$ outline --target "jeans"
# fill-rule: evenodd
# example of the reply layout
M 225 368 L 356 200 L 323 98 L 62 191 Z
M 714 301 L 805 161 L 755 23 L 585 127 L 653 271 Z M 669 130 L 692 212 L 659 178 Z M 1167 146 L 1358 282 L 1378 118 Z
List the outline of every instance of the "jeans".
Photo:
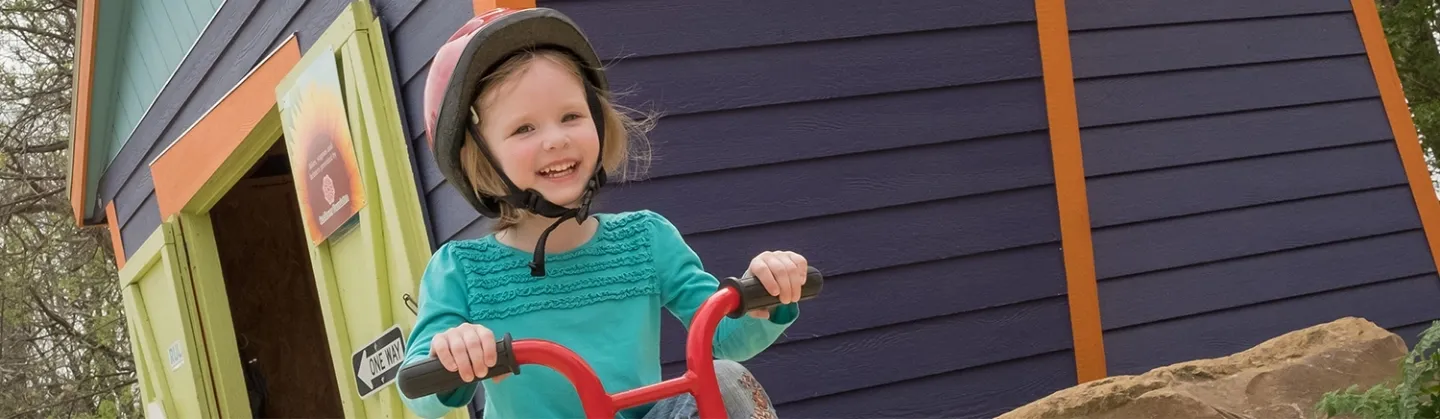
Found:
M 732 419 L 744 418 L 749 419 L 769 419 L 776 418 L 776 413 L 766 392 L 748 370 L 737 362 L 726 360 L 716 360 L 715 365 L 716 375 L 728 417 Z M 688 393 L 657 402 L 644 419 L 664 419 L 699 418 L 694 398 Z

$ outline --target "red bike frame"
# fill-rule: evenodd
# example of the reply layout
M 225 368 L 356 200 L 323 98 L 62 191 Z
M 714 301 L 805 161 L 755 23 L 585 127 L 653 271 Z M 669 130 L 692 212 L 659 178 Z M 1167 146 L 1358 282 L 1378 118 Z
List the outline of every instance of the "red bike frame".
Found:
M 715 373 L 712 340 L 720 320 L 740 306 L 740 295 L 734 288 L 722 287 L 705 301 L 697 311 L 687 338 L 686 361 L 688 370 L 682 376 L 611 395 L 606 393 L 600 381 L 586 361 L 569 349 L 550 341 L 535 339 L 514 340 L 512 349 L 517 365 L 534 364 L 547 366 L 561 373 L 572 383 L 577 391 L 587 418 L 613 418 L 620 410 L 688 393 L 695 398 L 698 412 L 702 418 L 725 418 L 726 412 Z
M 613 418 L 620 410 L 688 393 L 695 398 L 699 415 L 706 418 L 726 417 L 726 411 L 714 369 L 713 338 L 720 321 L 726 317 L 742 317 L 749 310 L 775 306 L 780 303 L 778 297 L 770 295 L 758 279 L 748 276 L 740 279 L 730 278 L 723 279 L 718 289 L 703 302 L 696 312 L 687 337 L 686 361 L 688 370 L 680 377 L 614 394 L 607 394 L 591 366 L 576 353 L 556 343 L 541 339 L 511 340 L 509 333 L 497 345 L 498 362 L 486 374 L 497 376 L 512 372 L 519 375 L 519 366 L 525 364 L 543 365 L 561 373 L 577 390 L 584 412 L 588 417 Z M 432 353 L 428 359 L 401 368 L 397 379 L 401 392 L 412 399 L 458 388 L 466 384 L 456 372 L 447 370 Z M 818 295 L 823 285 L 823 276 L 811 265 L 799 299 L 806 300 Z

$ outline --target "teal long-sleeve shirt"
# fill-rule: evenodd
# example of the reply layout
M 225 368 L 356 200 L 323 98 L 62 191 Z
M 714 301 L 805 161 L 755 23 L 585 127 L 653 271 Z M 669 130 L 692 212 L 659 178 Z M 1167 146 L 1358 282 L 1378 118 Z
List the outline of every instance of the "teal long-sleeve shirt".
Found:
M 499 337 L 509 333 L 514 339 L 535 338 L 553 341 L 577 353 L 593 368 L 609 394 L 660 382 L 660 327 L 663 308 L 690 327 L 693 316 L 703 302 L 718 289 L 718 279 L 703 270 L 702 262 L 669 221 L 650 210 L 615 214 L 596 214 L 601 226 L 589 241 L 569 251 L 546 255 L 547 277 L 530 276 L 531 253 L 500 243 L 491 235 L 478 239 L 447 242 L 433 255 L 420 282 L 418 320 L 407 342 L 406 365 L 429 357 L 432 337 L 461 323 L 481 324 Z M 574 385 L 556 371 L 542 366 L 527 366 L 498 384 L 490 380 L 473 382 L 453 392 L 413 399 L 400 395 L 408 407 L 419 416 L 433 419 L 470 402 L 478 385 L 485 386 L 485 418 L 584 418 Z M 778 306 L 767 320 L 748 316 L 720 321 L 713 343 L 716 358 L 746 361 L 771 345 L 800 314 L 796 303 Z M 622 418 L 639 418 L 648 411 L 648 405 L 620 412 Z

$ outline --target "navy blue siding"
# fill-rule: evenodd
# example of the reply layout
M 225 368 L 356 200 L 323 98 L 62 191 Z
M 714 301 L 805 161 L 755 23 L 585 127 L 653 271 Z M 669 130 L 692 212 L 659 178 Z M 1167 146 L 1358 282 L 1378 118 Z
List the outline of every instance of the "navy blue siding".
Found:
M 1216 21 L 1292 16 L 1333 12 L 1350 12 L 1349 1 L 1337 0 L 1278 0 L 1264 1 L 1242 0 L 1212 0 L 1200 2 L 1169 2 L 1161 0 L 1067 0 L 1068 24 L 1072 31 Z
M 1411 336 L 1430 319 L 1440 318 L 1440 284 L 1348 0 L 1221 1 L 1190 2 L 1070 0 L 1068 5 L 1076 83 L 1109 373 L 1132 374 L 1179 361 L 1227 355 L 1288 331 L 1346 316 L 1360 316 Z
M 799 250 L 829 273 L 826 296 L 806 304 L 801 320 L 773 349 L 746 363 L 764 383 L 783 414 L 815 417 L 872 416 L 881 412 L 990 417 L 1076 382 L 1033 3 L 999 0 L 960 3 L 938 0 L 886 3 L 842 1 L 664 3 L 618 0 L 610 1 L 540 1 L 540 6 L 559 8 L 580 22 L 610 63 L 610 75 L 623 104 L 665 114 L 650 137 L 657 157 L 644 180 L 613 187 L 599 197 L 601 211 L 653 209 L 673 220 L 716 275 L 737 275 L 755 253 L 775 247 Z M 435 242 L 480 236 L 487 226 L 441 178 L 423 141 L 420 104 L 430 53 L 469 16 L 468 3 L 394 1 L 378 3 L 379 14 L 399 17 L 392 34 L 406 117 Z M 662 356 L 669 377 L 682 368 L 684 330 L 666 316 Z M 967 390 L 914 392 L 935 385 Z
M 963 370 L 947 372 L 915 379 L 872 390 L 837 394 L 813 398 L 785 405 L 782 414 L 787 417 L 806 418 L 822 418 L 839 417 L 834 412 L 844 412 L 847 416 L 863 418 L 896 417 L 993 418 L 1009 410 L 996 408 L 997 404 L 1007 404 L 1011 400 L 1035 400 L 1055 392 L 1050 383 L 1076 381 L 1073 353 L 1067 350 L 1000 362 Z
M 176 74 L 161 92 L 154 105 L 139 123 L 135 131 L 102 177 L 99 192 L 101 201 L 114 200 L 126 255 L 131 255 L 158 226 L 160 222 L 153 181 L 148 164 L 209 110 L 290 35 L 296 36 L 301 50 L 307 49 L 348 3 L 343 1 L 299 0 L 260 2 L 253 0 L 229 0 L 219 10 L 213 24 L 201 35 L 193 51 L 179 66 Z

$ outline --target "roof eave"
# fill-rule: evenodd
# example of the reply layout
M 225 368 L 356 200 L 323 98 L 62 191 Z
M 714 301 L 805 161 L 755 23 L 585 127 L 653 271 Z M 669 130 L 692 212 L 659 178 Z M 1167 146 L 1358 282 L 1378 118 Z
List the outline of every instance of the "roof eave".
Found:
M 100 224 L 102 219 L 98 219 L 93 203 L 98 198 L 87 193 L 90 168 L 90 142 L 91 104 L 93 89 L 96 33 L 99 19 L 98 0 L 79 0 L 77 13 L 81 16 L 77 21 L 78 45 L 74 70 L 72 97 L 71 139 L 70 144 L 71 157 L 69 171 L 67 175 L 67 190 L 75 220 L 81 226 Z

